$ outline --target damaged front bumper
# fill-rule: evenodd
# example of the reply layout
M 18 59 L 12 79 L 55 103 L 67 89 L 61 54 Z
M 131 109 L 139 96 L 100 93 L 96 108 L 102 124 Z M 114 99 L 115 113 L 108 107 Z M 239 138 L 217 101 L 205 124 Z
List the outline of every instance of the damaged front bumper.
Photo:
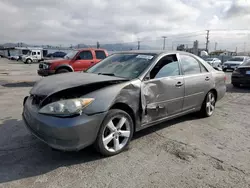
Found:
M 33 105 L 31 99 L 27 98 L 24 102 L 23 112 L 22 116 L 28 130 L 37 137 L 44 142 L 53 148 L 65 151 L 77 151 L 86 147 L 90 145 L 95 141 L 101 124 L 106 114 L 106 112 L 93 115 L 89 115 L 83 114 L 75 117 L 65 118 L 56 117 L 44 115 L 38 113 L 38 108 Z

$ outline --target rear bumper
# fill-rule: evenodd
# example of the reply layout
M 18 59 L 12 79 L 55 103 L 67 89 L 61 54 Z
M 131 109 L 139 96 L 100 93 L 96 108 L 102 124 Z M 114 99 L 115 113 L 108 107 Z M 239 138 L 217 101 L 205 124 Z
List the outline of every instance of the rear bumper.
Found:
M 22 117 L 28 130 L 39 139 L 47 144 L 51 147 L 57 149 L 65 151 L 77 151 L 82 149 L 90 145 L 95 141 L 101 124 L 106 114 L 106 112 L 88 116 L 89 115 L 83 114 L 75 117 L 69 118 L 62 118 L 45 115 L 38 113 L 38 109 L 31 104 L 31 100 L 32 99 L 28 98 L 24 105 Z
M 55 74 L 55 70 L 50 70 L 41 69 L 37 70 L 38 75 L 43 76 L 47 76 Z
M 245 77 L 247 76 L 240 76 L 232 75 L 231 80 L 232 83 L 235 84 L 250 85 L 250 77 L 249 76 Z

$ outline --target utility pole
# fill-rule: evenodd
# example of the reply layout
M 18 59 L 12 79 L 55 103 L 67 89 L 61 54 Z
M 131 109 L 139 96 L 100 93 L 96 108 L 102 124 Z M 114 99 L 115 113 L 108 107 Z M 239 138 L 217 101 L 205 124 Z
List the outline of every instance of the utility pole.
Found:
M 142 41 L 138 41 L 138 50 L 140 50 L 140 42 Z
M 210 30 L 205 30 L 207 31 L 206 38 L 206 50 L 208 53 L 208 49 L 209 39 L 209 34 Z
M 215 47 L 214 51 L 216 51 L 217 45 L 219 43 L 215 42 Z
M 165 41 L 167 37 L 166 36 L 162 36 L 163 40 L 163 50 L 165 50 Z
M 235 53 L 237 54 L 237 47 L 236 45 Z
M 244 54 L 245 56 L 246 48 L 246 42 L 244 42 Z

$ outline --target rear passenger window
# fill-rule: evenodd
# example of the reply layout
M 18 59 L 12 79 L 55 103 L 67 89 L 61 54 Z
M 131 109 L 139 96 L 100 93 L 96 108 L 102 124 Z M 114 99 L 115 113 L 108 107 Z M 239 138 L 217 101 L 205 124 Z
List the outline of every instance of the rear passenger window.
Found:
M 40 55 L 40 52 L 37 52 L 38 55 Z
M 200 63 L 201 72 L 208 72 L 204 65 Z
M 183 70 L 184 75 L 198 74 L 202 72 L 201 71 L 200 65 L 198 61 L 192 57 L 187 55 L 180 55 L 181 59 L 182 70 Z
M 106 55 L 104 51 L 102 51 L 98 50 L 100 51 L 95 51 L 96 55 L 97 60 L 98 59 L 102 59 L 106 58 Z
M 93 58 L 91 51 L 83 51 L 81 52 L 80 52 L 79 56 L 81 60 L 92 60 Z
M 32 55 L 36 55 L 36 52 L 32 52 Z

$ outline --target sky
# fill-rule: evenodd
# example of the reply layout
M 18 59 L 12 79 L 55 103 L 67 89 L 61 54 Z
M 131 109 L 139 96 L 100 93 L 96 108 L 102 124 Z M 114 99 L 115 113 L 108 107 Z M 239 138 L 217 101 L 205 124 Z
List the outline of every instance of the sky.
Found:
M 162 36 L 167 36 L 166 42 L 167 48 L 183 43 L 191 47 L 194 40 L 199 40 L 200 47 L 205 47 L 205 42 L 206 30 L 210 30 L 209 41 L 210 39 L 209 48 L 214 49 L 217 42 L 217 49 L 227 49 L 250 50 L 250 0 L 135 0 L 74 0 L 0 0 L 0 43 L 13 42 L 22 42 L 30 44 L 45 44 L 66 46 L 72 44 L 95 44 L 98 40 L 101 44 L 108 43 L 131 42 L 140 40 L 142 45 L 149 45 L 162 47 Z

